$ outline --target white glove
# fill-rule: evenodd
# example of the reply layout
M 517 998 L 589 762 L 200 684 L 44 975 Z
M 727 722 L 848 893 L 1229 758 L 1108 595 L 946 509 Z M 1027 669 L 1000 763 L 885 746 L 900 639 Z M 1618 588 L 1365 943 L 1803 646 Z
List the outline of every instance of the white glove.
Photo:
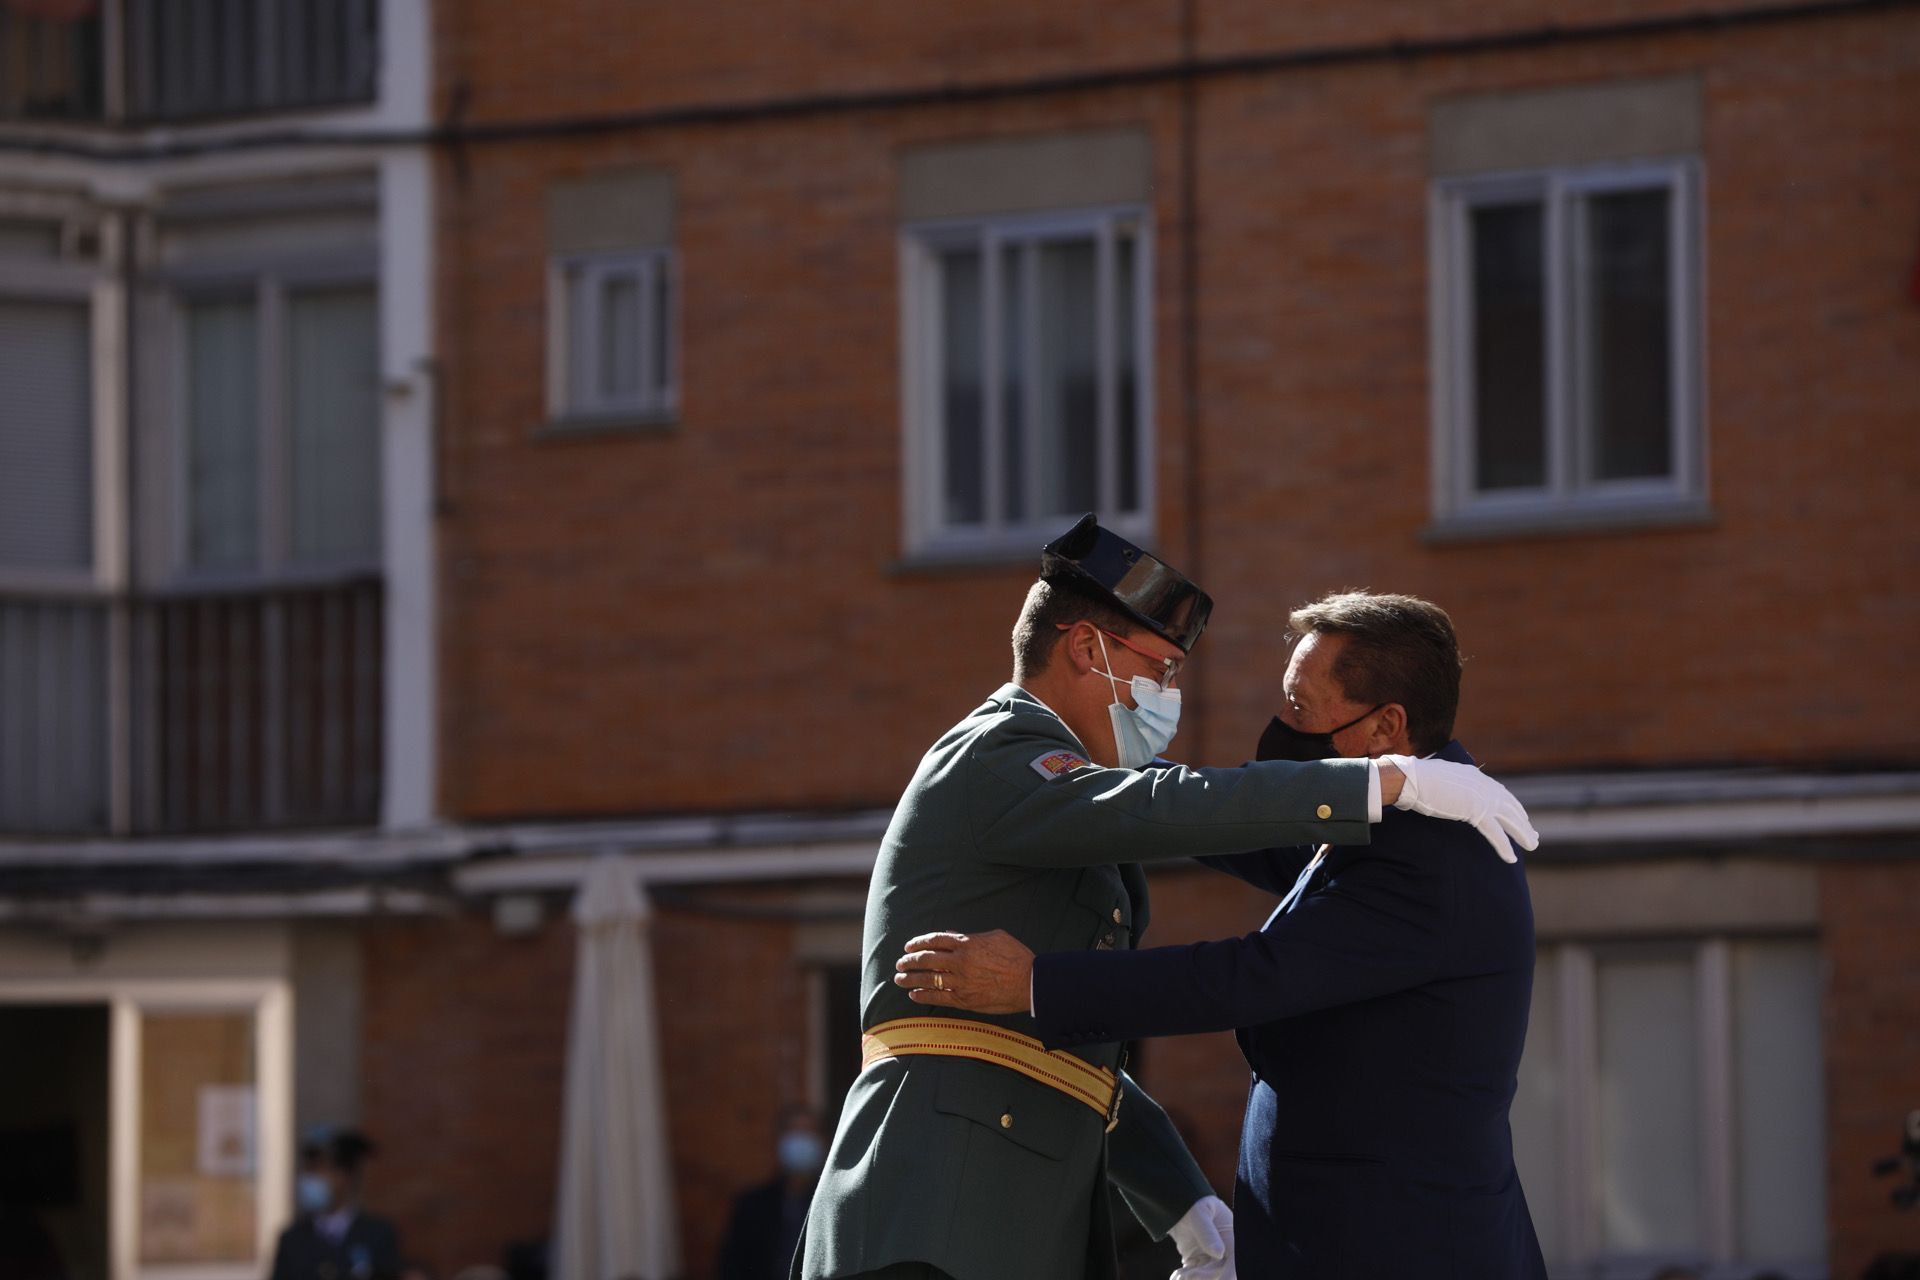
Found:
M 1454 762 L 1389 754 L 1378 758 L 1381 763 L 1392 763 L 1404 776 L 1404 785 L 1394 807 L 1448 820 L 1465 821 L 1474 826 L 1493 846 L 1504 862 L 1517 862 L 1508 836 L 1531 852 L 1540 841 L 1523 808 L 1505 787 L 1473 766 Z
M 1210 1194 L 1195 1202 L 1169 1232 L 1180 1250 L 1182 1264 L 1168 1280 L 1237 1280 L 1233 1248 L 1233 1222 L 1231 1209 L 1218 1197 Z

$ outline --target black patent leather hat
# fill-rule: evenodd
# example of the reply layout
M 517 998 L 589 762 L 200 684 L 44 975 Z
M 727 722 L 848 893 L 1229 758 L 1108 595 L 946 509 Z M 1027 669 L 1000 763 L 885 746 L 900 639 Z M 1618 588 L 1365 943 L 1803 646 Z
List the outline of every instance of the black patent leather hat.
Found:
M 1213 604 L 1210 597 L 1174 568 L 1111 531 L 1100 527 L 1094 514 L 1089 512 L 1076 525 L 1044 548 L 1040 575 L 1043 580 L 1069 582 L 1111 600 L 1126 614 L 1188 653 L 1206 627 Z

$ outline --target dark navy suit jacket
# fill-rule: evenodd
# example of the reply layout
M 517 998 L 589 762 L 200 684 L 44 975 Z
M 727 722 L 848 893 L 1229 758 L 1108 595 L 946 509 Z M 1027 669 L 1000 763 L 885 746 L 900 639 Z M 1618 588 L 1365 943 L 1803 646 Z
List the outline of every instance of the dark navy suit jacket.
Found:
M 356 1211 L 342 1239 L 336 1242 L 323 1237 L 311 1216 L 303 1215 L 281 1232 L 269 1280 L 397 1280 L 401 1269 L 397 1232 L 389 1221 Z
M 1253 1280 L 1545 1280 L 1545 1268 L 1512 1157 L 1508 1115 L 1527 1028 L 1534 954 L 1532 913 L 1523 867 L 1502 862 L 1471 826 L 1388 809 L 1369 846 L 1332 849 L 1294 908 L 1244 938 L 1144 950 L 1055 953 L 1035 958 L 1033 991 L 1039 1034 L 1052 1047 L 1233 1028 L 1252 1070 L 1234 1205 L 1238 1272 Z M 1278 894 L 1289 889 L 1312 850 L 1273 850 L 1206 861 Z M 1439 756 L 1471 761 L 1457 742 Z

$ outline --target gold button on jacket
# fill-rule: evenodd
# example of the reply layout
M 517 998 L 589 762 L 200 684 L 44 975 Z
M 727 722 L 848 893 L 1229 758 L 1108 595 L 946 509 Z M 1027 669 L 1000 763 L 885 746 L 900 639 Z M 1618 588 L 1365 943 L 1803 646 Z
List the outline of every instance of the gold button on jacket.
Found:
M 1315 811 L 1317 817 L 1323 820 L 1331 818 L 1333 811 L 1331 806 L 1323 803 L 1319 805 Z

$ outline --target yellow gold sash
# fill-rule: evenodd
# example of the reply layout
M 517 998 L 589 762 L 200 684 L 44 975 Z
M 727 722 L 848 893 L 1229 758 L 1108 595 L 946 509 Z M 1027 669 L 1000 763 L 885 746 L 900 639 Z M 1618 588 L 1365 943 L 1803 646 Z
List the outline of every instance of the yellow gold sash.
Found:
M 995 1025 L 951 1018 L 903 1018 L 879 1024 L 862 1035 L 862 1068 L 884 1058 L 922 1055 L 967 1058 L 1005 1067 L 1080 1101 L 1108 1121 L 1109 1130 L 1117 1120 L 1118 1087 L 1115 1073 L 1064 1051 L 1048 1051 L 1039 1040 Z

